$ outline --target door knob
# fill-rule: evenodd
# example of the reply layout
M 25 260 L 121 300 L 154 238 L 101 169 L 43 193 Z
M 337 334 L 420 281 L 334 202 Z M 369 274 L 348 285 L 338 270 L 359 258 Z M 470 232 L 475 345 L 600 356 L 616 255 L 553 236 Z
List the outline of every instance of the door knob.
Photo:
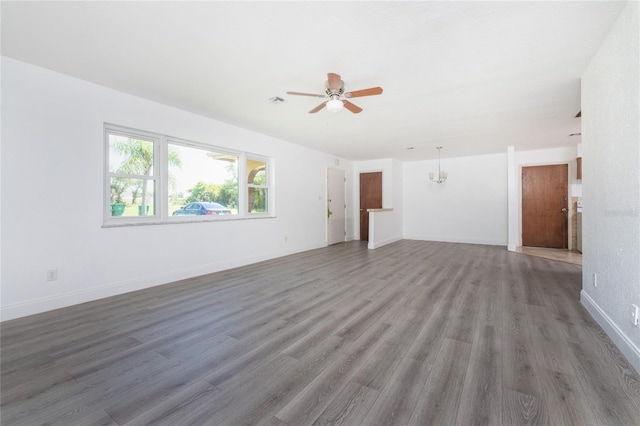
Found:
M 567 208 L 561 208 L 563 209 L 560 211 L 565 212 L 567 211 Z

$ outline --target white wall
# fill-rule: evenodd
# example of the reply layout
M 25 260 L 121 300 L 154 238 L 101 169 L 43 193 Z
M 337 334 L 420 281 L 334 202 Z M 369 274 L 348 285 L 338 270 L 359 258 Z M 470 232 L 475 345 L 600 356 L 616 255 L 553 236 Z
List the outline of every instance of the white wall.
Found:
M 437 172 L 438 165 L 437 160 L 429 161 L 405 162 L 403 166 L 403 237 L 410 239 L 500 245 L 507 246 L 507 153 L 499 154 L 442 159 L 442 170 L 449 172 L 447 181 L 441 184 L 431 182 L 428 177 L 428 172 L 433 171 Z
M 395 159 L 391 161 L 391 170 L 387 169 L 387 173 L 391 178 L 392 193 L 387 195 L 388 200 L 390 197 L 393 208 L 387 211 L 379 212 L 371 212 L 369 218 L 369 242 L 368 247 L 371 249 L 378 248 L 402 239 L 403 202 L 402 195 L 402 162 Z
M 515 157 L 515 147 L 510 145 L 507 149 L 507 171 L 508 193 L 508 240 L 507 249 L 510 251 L 515 251 L 519 243 L 521 233 L 518 228 L 519 220 L 519 212 L 521 203 L 518 197 L 519 191 L 518 189 L 519 183 L 516 178 L 517 172 L 517 168 Z
M 402 238 L 403 232 L 403 214 L 404 210 L 403 193 L 403 187 L 404 183 L 403 178 L 403 163 L 398 160 L 393 160 L 393 168 L 392 173 L 394 190 L 392 196 L 393 216 L 394 239 L 396 236 L 398 239 Z
M 354 162 L 354 184 L 357 188 L 353 196 L 359 206 L 359 173 L 378 172 L 382 172 L 382 186 L 383 208 L 393 208 L 393 195 L 395 186 L 393 179 L 393 172 L 394 160 L 389 158 L 390 159 L 382 159 Z
M 7 58 L 2 58 L 2 190 L 1 245 L 2 320 L 8 319 L 121 293 L 326 245 L 326 169 L 335 166 L 335 157 L 276 139 L 69 77 Z M 108 122 L 272 157 L 275 164 L 277 218 L 204 223 L 102 228 L 103 178 L 103 122 Z M 45 280 L 47 269 L 58 269 L 58 280 L 50 283 Z M 353 175 L 351 162 L 341 161 L 348 178 Z
M 384 210 L 386 211 L 370 212 L 369 215 L 369 234 L 368 249 L 375 249 L 392 243 L 402 239 L 402 235 L 397 231 L 402 229 L 395 226 L 395 218 L 399 215 L 392 210 Z
M 397 188 L 398 183 L 394 181 L 394 163 L 398 168 L 399 161 L 391 159 L 379 159 L 373 160 L 354 162 L 352 204 L 354 207 L 354 227 L 352 230 L 353 234 L 351 239 L 359 240 L 360 229 L 359 206 L 360 201 L 359 196 L 359 173 L 382 172 L 382 188 L 383 208 L 394 208 L 394 201 L 398 203 L 397 194 L 394 199 L 394 193 L 398 194 L 402 190 Z M 396 233 L 394 229 L 391 234 L 400 233 L 399 229 Z M 391 223 L 396 223 L 396 219 L 392 219 Z
M 583 287 L 581 295 L 582 302 L 638 371 L 640 371 L 640 328 L 631 323 L 631 304 L 640 305 L 640 2 L 629 2 L 582 77 L 582 118 L 583 190 Z M 597 274 L 597 288 L 593 284 L 593 274 Z

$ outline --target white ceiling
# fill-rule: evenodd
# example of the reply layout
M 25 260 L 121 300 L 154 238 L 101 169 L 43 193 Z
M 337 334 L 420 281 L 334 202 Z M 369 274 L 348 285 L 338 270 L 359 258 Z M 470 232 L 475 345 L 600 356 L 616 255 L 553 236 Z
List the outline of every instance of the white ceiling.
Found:
M 443 146 L 442 157 L 502 152 L 511 144 L 520 150 L 576 145 L 580 138 L 567 136 L 580 130 L 580 120 L 574 117 L 580 108 L 580 77 L 624 6 L 624 2 L 603 1 L 411 2 L 150 2 L 1 2 L 3 55 L 189 111 L 354 160 L 385 158 L 416 160 L 437 157 L 436 146 Z M 349 112 L 307 114 L 323 99 L 286 95 L 287 91 L 323 93 L 327 71 L 341 74 L 347 91 L 382 86 L 384 94 L 351 100 L 365 110 L 357 116 Z M 267 100 L 276 95 L 286 100 L 276 105 Z

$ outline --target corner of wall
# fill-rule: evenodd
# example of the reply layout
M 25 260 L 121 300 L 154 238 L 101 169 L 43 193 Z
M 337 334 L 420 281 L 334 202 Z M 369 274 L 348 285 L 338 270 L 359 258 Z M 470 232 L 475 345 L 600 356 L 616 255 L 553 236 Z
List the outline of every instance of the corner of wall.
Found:
M 588 294 L 584 289 L 580 293 L 580 300 L 582 304 L 595 320 L 603 329 L 638 373 L 640 373 L 640 349 L 631 340 L 616 324 L 606 313 Z

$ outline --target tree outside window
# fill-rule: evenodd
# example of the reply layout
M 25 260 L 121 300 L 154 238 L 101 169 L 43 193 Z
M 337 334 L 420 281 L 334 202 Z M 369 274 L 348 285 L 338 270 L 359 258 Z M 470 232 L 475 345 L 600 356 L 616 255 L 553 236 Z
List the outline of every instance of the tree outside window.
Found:
M 268 213 L 268 194 L 267 163 L 264 161 L 248 158 L 246 162 L 248 198 L 248 213 Z
M 173 138 L 163 135 L 105 124 L 106 169 L 105 174 L 105 225 L 169 223 L 208 220 L 225 220 L 237 215 L 243 217 L 258 214 L 270 213 L 269 201 L 270 179 L 270 163 L 268 159 L 229 150 L 219 149 L 210 145 Z M 213 203 L 217 206 L 215 211 L 225 212 L 223 217 L 210 208 Z M 239 175 L 241 169 L 247 178 L 242 180 Z M 198 209 L 192 208 L 194 204 L 202 203 Z

